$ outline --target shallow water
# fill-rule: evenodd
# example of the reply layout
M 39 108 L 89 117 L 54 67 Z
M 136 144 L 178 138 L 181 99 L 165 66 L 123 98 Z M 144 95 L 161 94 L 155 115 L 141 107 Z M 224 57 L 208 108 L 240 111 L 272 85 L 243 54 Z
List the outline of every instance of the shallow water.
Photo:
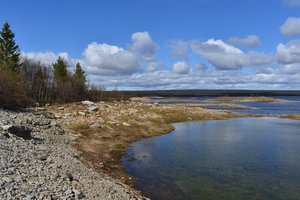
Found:
M 231 103 L 245 106 L 250 107 L 256 109 L 229 109 L 232 112 L 238 113 L 257 114 L 270 114 L 274 115 L 293 114 L 300 114 L 300 96 L 269 96 L 272 98 L 289 100 L 290 102 L 275 103 L 263 102 L 247 102 L 249 103 L 229 102 Z M 188 97 L 184 98 L 177 98 L 186 100 L 190 99 L 197 100 L 205 100 L 210 98 L 212 97 L 198 97 L 190 98 L 192 97 Z M 194 102 L 175 103 L 173 102 L 164 102 L 160 104 L 164 104 L 198 104 Z M 205 108 L 214 109 L 219 109 L 221 110 L 228 109 L 223 107 L 217 106 L 210 106 Z M 201 102 L 201 104 L 206 104 L 204 103 L 210 104 L 210 102 Z M 219 102 L 222 103 L 227 103 L 225 102 Z M 167 99 L 169 98 L 164 98 Z
M 174 199 L 198 199 L 261 199 L 265 200 L 272 199 L 300 199 L 300 121 L 272 118 L 239 118 L 226 120 L 183 123 L 175 124 L 176 130 L 169 134 L 142 140 L 130 145 L 126 154 L 122 159 L 123 165 L 134 178 L 135 186 L 147 196 L 155 200 Z

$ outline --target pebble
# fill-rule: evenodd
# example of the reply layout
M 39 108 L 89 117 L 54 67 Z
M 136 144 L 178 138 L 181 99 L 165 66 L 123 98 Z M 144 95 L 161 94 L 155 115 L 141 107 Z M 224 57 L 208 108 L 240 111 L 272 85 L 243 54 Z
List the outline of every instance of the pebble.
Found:
M 131 199 L 133 194 L 125 188 L 112 179 L 108 179 L 100 173 L 97 173 L 83 164 L 78 158 L 81 153 L 72 148 L 73 142 L 70 138 L 71 134 L 61 128 L 55 118 L 59 118 L 42 108 L 23 112 L 19 112 L 4 110 L 0 109 L 0 199 L 26 199 L 24 200 L 49 199 L 101 199 L 124 200 Z M 21 137 L 22 134 L 8 131 L 14 126 L 19 127 L 18 131 L 24 131 L 28 134 L 30 129 L 30 139 Z M 66 110 L 63 106 L 59 110 Z

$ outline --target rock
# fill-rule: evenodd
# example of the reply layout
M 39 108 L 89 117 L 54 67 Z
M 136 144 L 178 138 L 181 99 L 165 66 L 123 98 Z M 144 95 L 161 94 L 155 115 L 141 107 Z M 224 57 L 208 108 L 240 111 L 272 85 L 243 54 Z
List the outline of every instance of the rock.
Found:
M 7 183 L 10 183 L 14 180 L 12 178 L 5 176 L 2 178 L 2 182 L 3 181 Z
M 22 138 L 26 140 L 32 139 L 31 138 L 31 131 L 28 127 L 24 126 L 20 126 L 15 125 L 11 126 L 8 130 L 8 132 L 14 135 Z
M 56 119 L 60 119 L 61 117 L 61 115 L 57 113 L 55 113 L 54 116 Z
M 26 200 L 31 200 L 35 199 L 34 196 L 30 195 L 27 195 L 25 199 Z
M 123 122 L 122 125 L 128 127 L 131 125 L 127 122 Z
M 4 187 L 5 183 L 5 182 L 0 180 L 0 189 L 2 189 Z
M 58 107 L 58 110 L 64 110 L 64 107 Z
M 85 197 L 83 193 L 75 189 L 73 190 L 75 195 L 75 199 L 83 199 Z
M 82 116 L 85 116 L 87 114 L 85 112 L 79 111 L 78 114 Z
M 37 102 L 36 102 L 32 104 L 34 105 L 32 106 L 38 107 L 41 105 Z
M 43 156 L 39 156 L 38 159 L 42 161 L 46 161 L 48 157 L 47 155 L 41 155 Z
M 101 128 L 101 125 L 99 123 L 95 123 L 91 125 L 90 124 L 90 128 L 94 129 Z
M 66 175 L 68 178 L 70 182 L 71 180 L 71 183 L 74 179 L 73 175 L 69 172 L 67 172 Z
M 69 185 L 67 189 L 65 192 L 66 197 L 69 198 L 73 198 L 74 197 L 74 193 L 71 187 Z
M 14 125 L 5 125 L 1 127 L 3 128 L 2 129 L 5 131 L 6 131 Z
M 35 111 L 43 111 L 48 110 L 46 108 L 42 107 L 37 107 L 36 106 Z
M 96 106 L 92 106 L 88 109 L 90 113 L 91 112 L 95 112 L 99 110 L 100 109 Z
M 159 106 L 159 103 L 158 102 L 154 102 L 153 105 L 155 106 Z
M 95 103 L 91 101 L 85 100 L 87 101 L 84 101 L 80 102 L 84 105 L 95 105 Z
M 56 122 L 53 114 L 42 111 L 35 112 L 35 108 L 21 112 L 10 111 L 0 109 L 0 200 L 12 199 L 33 200 L 42 199 L 46 200 L 55 199 L 110 199 L 114 200 L 121 199 L 127 200 L 132 199 L 133 195 L 130 191 L 117 183 L 112 179 L 107 179 L 102 175 L 97 173 L 91 168 L 82 163 L 80 157 L 80 152 L 73 148 L 74 143 L 71 139 L 72 133 L 66 131 L 66 135 L 60 125 L 65 125 L 65 122 L 74 123 L 75 116 L 86 121 L 85 117 L 77 116 L 77 110 L 72 110 L 65 105 L 64 112 L 59 111 L 62 118 Z M 91 117 L 90 122 L 91 124 L 95 123 L 95 126 L 103 125 L 102 120 L 98 120 L 99 114 L 90 114 L 86 111 L 84 114 Z M 19 139 L 19 135 L 26 138 L 35 138 L 32 140 Z M 109 121 L 107 112 L 100 113 Z M 72 114 L 69 118 L 63 115 L 68 112 Z M 117 115 L 113 120 L 119 119 L 118 113 L 112 115 Z M 98 105 L 100 110 L 105 106 Z M 5 130 L 1 130 L 3 125 Z M 81 108 L 85 107 L 80 104 Z
M 63 115 L 67 117 L 71 116 L 71 113 L 66 113 Z
M 52 126 L 57 126 L 57 122 L 54 120 L 53 119 L 50 123 L 50 126 L 54 127 Z

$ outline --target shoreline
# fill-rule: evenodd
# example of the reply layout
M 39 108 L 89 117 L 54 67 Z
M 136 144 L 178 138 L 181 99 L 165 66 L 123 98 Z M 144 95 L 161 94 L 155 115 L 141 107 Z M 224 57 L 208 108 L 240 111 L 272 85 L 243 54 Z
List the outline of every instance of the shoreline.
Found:
M 128 145 L 138 140 L 150 137 L 167 134 L 174 130 L 173 123 L 191 121 L 220 120 L 241 117 L 259 117 L 263 115 L 243 114 L 237 114 L 226 111 L 218 110 L 213 110 L 197 107 L 192 107 L 185 105 L 159 105 L 137 102 L 100 102 L 91 106 L 76 104 L 66 104 L 62 107 L 56 106 L 51 106 L 47 109 L 54 113 L 64 128 L 73 133 L 75 143 L 74 148 L 81 152 L 83 157 L 82 162 L 91 167 L 100 173 L 104 173 L 126 185 L 130 186 L 137 194 L 142 195 L 140 191 L 136 191 L 133 187 L 132 178 L 124 169 L 120 161 L 121 158 L 126 152 Z M 112 115 L 114 120 L 110 119 Z
M 300 115 L 285 115 L 277 116 L 245 114 L 237 114 L 224 110 L 214 110 L 196 107 L 186 104 L 151 104 L 143 102 L 135 102 L 127 101 L 125 102 L 99 102 L 92 105 L 85 105 L 78 103 L 53 105 L 40 108 L 35 108 L 31 111 L 19 114 L 11 111 L 0 110 L 0 112 L 6 113 L 8 119 L 0 119 L 0 134 L 1 132 L 1 126 L 9 122 L 10 117 L 12 122 L 24 124 L 34 130 L 34 135 L 44 138 L 45 142 L 39 144 L 38 148 L 50 149 L 59 147 L 59 151 L 51 149 L 55 154 L 48 154 L 52 161 L 60 163 L 67 162 L 66 166 L 76 169 L 71 175 L 75 177 L 83 184 L 87 183 L 90 178 L 87 179 L 83 178 L 91 173 L 98 177 L 99 182 L 99 186 L 95 185 L 90 188 L 89 184 L 82 186 L 76 186 L 77 196 L 79 191 L 88 196 L 95 194 L 91 191 L 99 187 L 105 190 L 101 195 L 112 195 L 110 199 L 117 199 L 122 196 L 121 200 L 133 197 L 139 199 L 145 199 L 140 191 L 136 190 L 133 186 L 132 178 L 126 171 L 121 164 L 120 159 L 126 152 L 128 145 L 138 140 L 150 137 L 167 134 L 174 130 L 172 123 L 194 121 L 217 120 L 222 120 L 241 117 L 276 117 L 300 120 Z M 64 175 L 69 168 L 64 169 L 59 169 L 65 183 L 74 184 L 68 180 L 68 175 Z M 71 156 L 68 161 L 54 157 L 65 153 Z M 32 141 L 24 141 L 26 145 L 18 148 L 26 149 L 30 149 Z M 111 194 L 108 187 L 118 188 L 116 194 Z M 13 138 L 8 140 L 13 144 L 17 141 L 17 144 L 23 142 Z M 48 129 L 62 134 L 50 135 Z M 44 169 L 48 169 L 47 162 L 41 163 Z M 53 146 L 53 139 L 61 141 Z M 86 168 L 87 173 L 81 171 Z M 78 168 L 82 168 L 80 173 Z

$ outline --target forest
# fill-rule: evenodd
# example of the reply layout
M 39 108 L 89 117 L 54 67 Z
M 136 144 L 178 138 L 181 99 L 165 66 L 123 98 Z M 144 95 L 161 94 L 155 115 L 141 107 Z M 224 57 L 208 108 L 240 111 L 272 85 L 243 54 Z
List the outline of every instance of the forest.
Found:
M 84 70 L 80 63 L 77 63 L 73 66 L 61 57 L 58 57 L 55 63 L 50 66 L 44 65 L 39 62 L 34 61 L 22 56 L 20 52 L 20 49 L 15 40 L 15 34 L 12 30 L 8 22 L 5 22 L 0 33 L 0 108 L 22 108 L 34 105 L 35 104 L 42 104 L 50 102 L 56 102 L 60 103 L 73 102 L 85 100 L 99 101 L 106 100 L 124 100 L 129 98 L 121 91 L 106 91 L 103 89 L 99 90 L 96 86 L 87 84 L 87 78 Z

